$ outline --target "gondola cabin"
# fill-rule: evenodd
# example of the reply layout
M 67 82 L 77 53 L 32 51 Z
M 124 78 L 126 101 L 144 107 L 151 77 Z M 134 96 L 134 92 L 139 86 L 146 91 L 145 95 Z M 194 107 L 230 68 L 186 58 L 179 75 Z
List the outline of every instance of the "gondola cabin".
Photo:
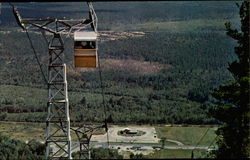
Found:
M 96 32 L 90 31 L 86 31 L 82 32 L 75 32 L 74 35 L 74 63 L 75 67 L 79 67 L 94 68 L 98 66 L 97 47 L 97 36 Z

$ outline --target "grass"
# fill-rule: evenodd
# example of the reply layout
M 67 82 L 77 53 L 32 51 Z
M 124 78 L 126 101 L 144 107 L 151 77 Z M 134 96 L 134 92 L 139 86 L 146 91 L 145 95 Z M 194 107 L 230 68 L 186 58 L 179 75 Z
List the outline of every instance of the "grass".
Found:
M 123 151 L 122 154 L 124 159 L 130 159 L 131 152 L 129 151 Z
M 207 127 L 177 127 L 161 126 L 157 126 L 156 129 L 157 135 L 159 138 L 163 138 L 164 137 L 168 139 L 175 140 L 182 142 L 185 145 L 196 145 L 204 134 L 205 134 L 206 131 L 207 133 L 204 138 L 200 141 L 199 145 L 209 145 L 213 140 L 216 136 L 215 131 L 217 128 L 218 127 L 211 127 L 213 128 Z
M 40 140 L 44 140 L 45 130 L 45 124 L 41 123 L 30 123 L 12 122 L 0 122 L 0 132 L 1 134 L 15 139 L 24 140 L 33 140 L 31 139 Z
M 1 134 L 9 137 L 14 139 L 25 140 L 23 141 L 35 139 L 36 140 L 44 141 L 45 131 L 45 123 L 20 122 L 0 122 L 0 132 Z M 73 141 L 78 141 L 76 134 L 72 131 L 71 132 L 71 136 Z M 102 130 L 98 130 L 94 132 L 94 135 L 103 134 L 106 132 Z M 55 131 L 56 127 L 52 126 L 52 130 Z
M 155 159 L 158 158 L 156 159 L 169 158 L 189 158 L 191 159 L 192 150 L 180 149 L 163 149 L 161 150 L 155 151 L 155 152 L 145 156 L 145 158 Z M 194 154 L 194 158 L 205 158 L 205 157 L 207 153 L 205 150 L 195 150 L 193 156 Z

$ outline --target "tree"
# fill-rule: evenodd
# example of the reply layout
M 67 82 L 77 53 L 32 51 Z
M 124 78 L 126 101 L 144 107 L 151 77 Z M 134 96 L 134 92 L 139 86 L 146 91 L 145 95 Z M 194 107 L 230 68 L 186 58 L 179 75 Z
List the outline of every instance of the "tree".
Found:
M 86 99 L 87 98 L 83 97 L 80 102 L 81 104 L 85 106 L 86 104 Z
M 131 153 L 130 155 L 130 159 L 145 159 L 142 153 L 138 154 Z
M 164 149 L 165 145 L 166 137 L 162 137 L 160 140 L 160 141 L 162 144 L 162 149 Z
M 227 85 L 221 86 L 213 92 L 213 96 L 217 99 L 219 104 L 213 108 L 210 112 L 212 116 L 224 124 L 217 130 L 216 134 L 219 136 L 219 140 L 217 142 L 218 146 L 218 150 L 214 152 L 217 158 L 247 158 L 250 156 L 249 133 L 249 119 L 250 115 L 249 108 L 249 93 L 250 79 L 249 62 L 250 64 L 249 55 L 249 1 L 244 0 L 241 5 L 237 4 L 240 10 L 239 12 L 241 21 L 241 32 L 236 29 L 232 29 L 230 22 L 226 22 L 225 24 L 228 36 L 232 37 L 233 39 L 237 40 L 238 44 L 235 48 L 235 52 L 238 58 L 239 59 L 229 64 L 228 70 L 233 74 L 233 78 Z
M 0 135 L 0 154 L 1 160 L 17 160 L 21 159 L 30 160 L 40 160 L 44 159 L 45 152 L 45 144 L 42 144 L 37 141 L 33 140 L 29 141 L 26 145 L 26 143 L 19 140 L 13 139 L 10 138 L 6 136 Z
M 91 151 L 91 159 L 123 159 L 123 156 L 118 154 L 118 150 L 114 149 L 104 148 L 92 148 Z M 79 152 L 74 152 L 72 155 L 74 160 L 75 159 L 79 159 L 79 153 L 81 152 L 77 151 Z

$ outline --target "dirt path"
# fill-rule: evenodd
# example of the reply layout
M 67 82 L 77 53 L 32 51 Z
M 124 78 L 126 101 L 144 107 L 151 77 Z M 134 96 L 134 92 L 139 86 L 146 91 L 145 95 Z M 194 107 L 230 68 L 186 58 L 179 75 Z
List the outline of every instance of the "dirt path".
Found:
M 176 143 L 178 145 L 184 145 L 184 144 L 178 141 L 169 139 L 167 139 L 165 140 L 169 142 Z

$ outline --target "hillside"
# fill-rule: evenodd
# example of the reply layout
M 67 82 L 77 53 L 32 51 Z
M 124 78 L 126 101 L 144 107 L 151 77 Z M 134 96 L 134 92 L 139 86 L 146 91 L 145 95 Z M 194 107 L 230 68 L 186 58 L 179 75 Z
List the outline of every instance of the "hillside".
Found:
M 237 9 L 232 1 L 225 2 L 98 2 L 94 4 L 99 20 L 100 37 L 99 50 L 103 72 L 105 99 L 109 112 L 109 120 L 115 123 L 137 123 L 142 124 L 163 123 L 210 124 L 219 123 L 207 115 L 210 106 L 215 103 L 214 99 L 210 96 L 210 92 L 217 86 L 228 80 L 231 76 L 227 70 L 227 63 L 235 59 L 233 52 L 234 42 L 225 35 L 224 22 L 231 21 L 237 26 L 238 17 Z M 46 102 L 47 91 L 33 54 L 24 32 L 17 27 L 10 9 L 5 2 L 2 9 L 0 40 L 0 111 L 1 109 L 0 120 L 15 121 L 44 121 L 46 116 Z M 99 122 L 103 121 L 103 108 L 101 100 L 101 91 L 98 69 L 87 70 L 74 68 L 73 63 L 72 38 L 65 38 L 66 48 L 65 54 L 68 67 L 68 77 L 71 114 L 72 121 L 78 121 Z M 79 18 L 82 14 L 86 14 L 86 7 L 79 8 L 80 3 L 70 3 L 17 3 L 18 8 L 23 16 L 43 17 L 52 16 L 63 17 L 63 16 Z M 40 58 L 44 65 L 46 71 L 47 58 L 45 44 L 40 34 L 31 32 L 31 35 Z M 137 32 L 143 32 L 139 36 Z

